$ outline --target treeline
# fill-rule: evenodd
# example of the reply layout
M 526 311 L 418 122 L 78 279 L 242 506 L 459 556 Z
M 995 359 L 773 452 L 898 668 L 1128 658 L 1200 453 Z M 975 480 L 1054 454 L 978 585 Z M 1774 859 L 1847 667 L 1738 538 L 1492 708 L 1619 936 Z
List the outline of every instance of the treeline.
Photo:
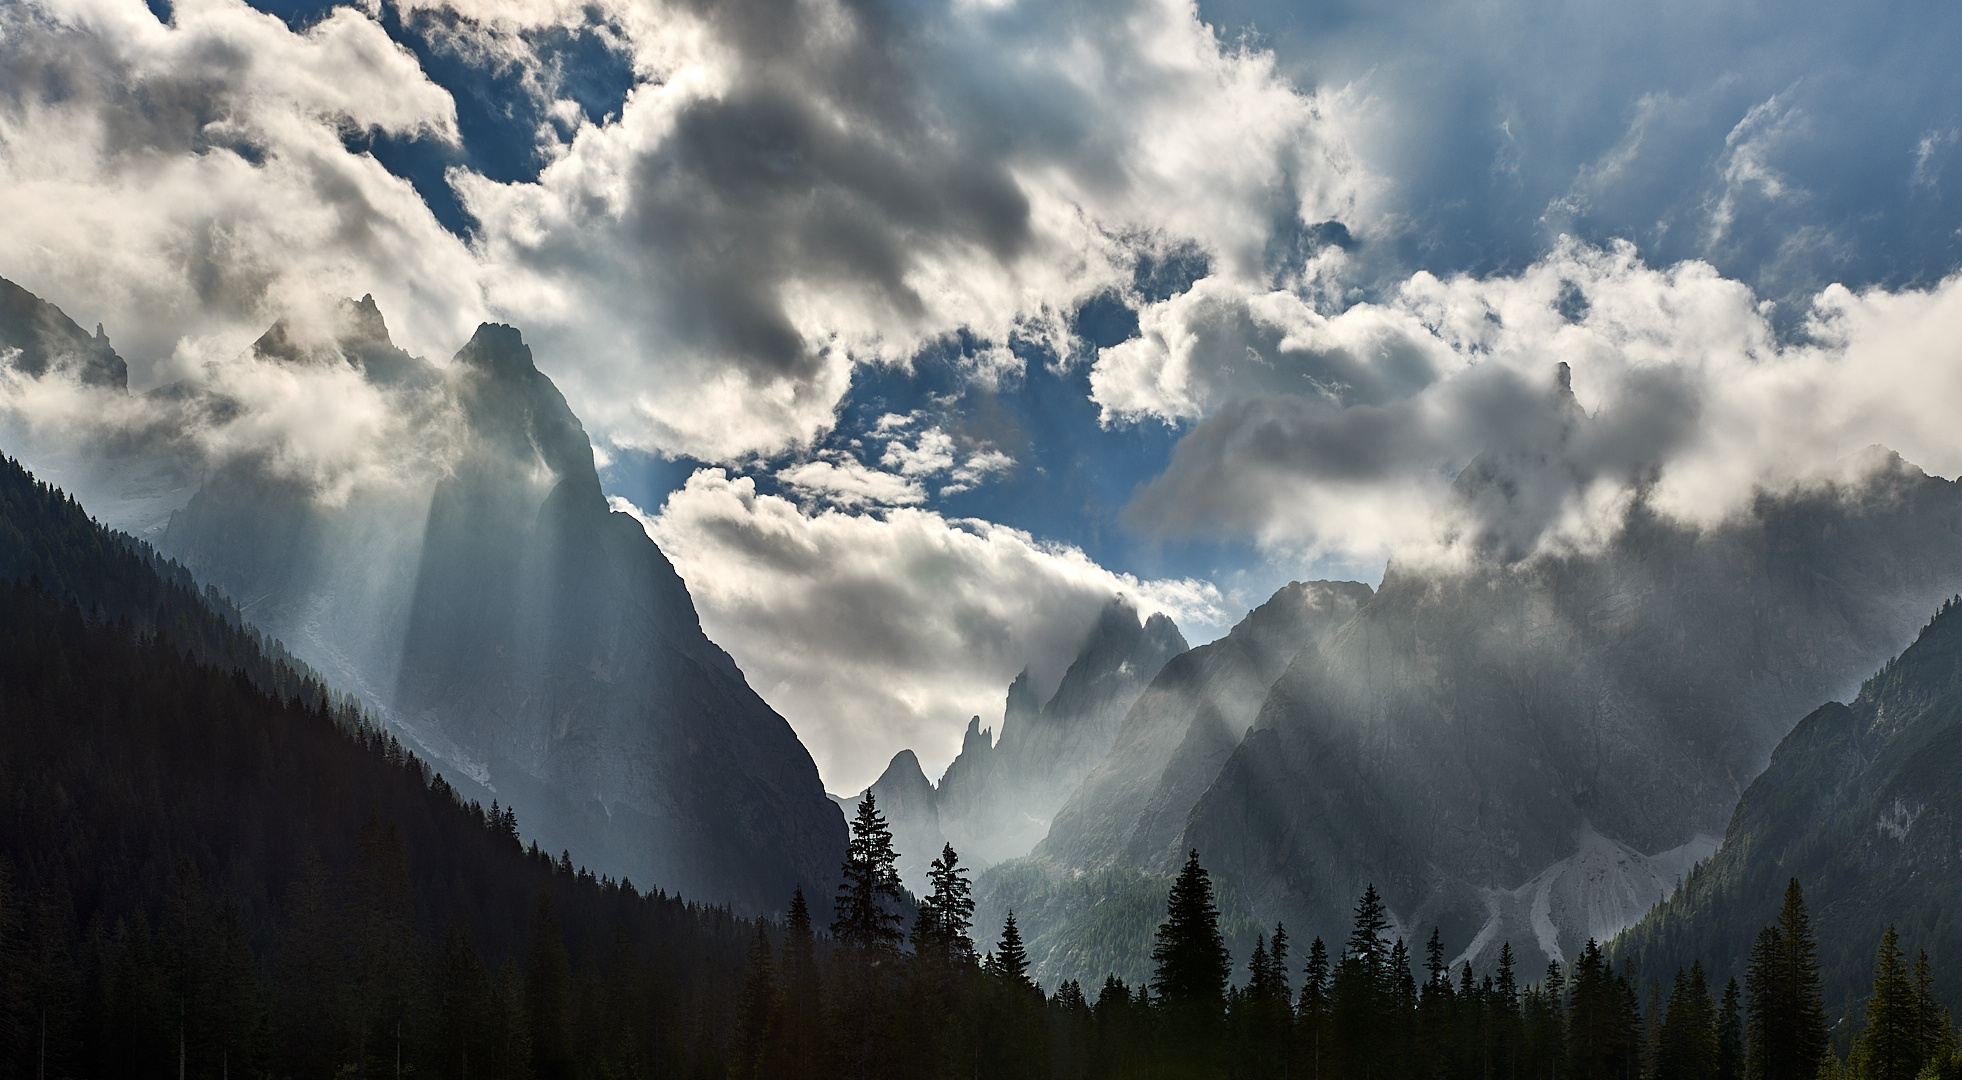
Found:
M 406 1075 L 453 1077 L 720 1076 L 749 926 L 728 913 L 592 875 L 560 856 L 520 847 L 514 814 L 466 802 L 396 741 L 326 702 L 275 698 L 238 671 L 225 672 L 181 654 L 175 646 L 19 582 L 0 586 L 0 1077 L 320 1077 Z
M 209 586 L 200 591 L 190 571 L 174 561 L 165 559 L 145 542 L 96 524 L 74 498 L 51 484 L 38 481 L 14 458 L 0 456 L 0 582 L 20 581 L 64 601 L 70 599 L 103 621 L 126 624 L 135 631 L 158 636 L 224 670 L 241 670 L 254 684 L 283 699 L 297 696 L 310 704 L 324 700 L 343 703 L 312 670 L 292 656 L 277 639 L 268 638 L 244 620 L 237 606 Z
M 730 1059 L 737 1080 L 771 1077 L 1230 1078 L 1544 1078 L 1548 1080 L 1958 1080 L 1962 1063 L 1951 1018 L 1933 999 L 1926 953 L 1907 964 L 1891 931 L 1882 943 L 1867 1017 L 1844 1058 L 1831 1050 L 1812 932 L 1797 881 L 1791 883 L 1779 921 L 1761 934 L 1744 983 L 1714 987 L 1699 964 L 1647 983 L 1625 966 L 1617 971 L 1594 940 L 1570 965 L 1551 964 L 1540 978 L 1525 983 L 1504 945 L 1494 972 L 1480 978 L 1465 964 L 1452 971 L 1436 930 L 1415 957 L 1403 940 L 1388 940 L 1390 922 L 1373 887 L 1359 899 L 1349 937 L 1335 954 L 1317 937 L 1300 959 L 1283 925 L 1259 937 L 1238 983 L 1221 934 L 1213 884 L 1193 852 L 1170 891 L 1148 985 L 1131 987 L 1112 977 L 1090 991 L 1068 981 L 1047 996 L 1029 979 L 1027 958 L 1011 913 L 995 952 L 976 958 L 969 930 L 973 906 L 957 854 L 944 848 L 909 933 L 900 933 L 900 890 L 889 831 L 869 794 L 861 801 L 829 943 L 815 939 L 807 917 L 795 917 L 780 943 L 759 928 L 747 960 Z

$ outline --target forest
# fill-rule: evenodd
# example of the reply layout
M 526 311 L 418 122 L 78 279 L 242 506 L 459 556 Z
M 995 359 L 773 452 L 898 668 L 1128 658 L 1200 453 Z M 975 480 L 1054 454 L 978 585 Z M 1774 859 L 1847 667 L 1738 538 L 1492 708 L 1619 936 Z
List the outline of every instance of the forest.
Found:
M 1216 886 L 1194 851 L 1169 892 L 1146 984 L 1038 987 L 1011 914 L 993 951 L 977 956 L 968 872 L 951 846 L 939 853 L 924 898 L 901 888 L 891 833 L 872 796 L 861 799 L 837 890 L 786 898 L 787 917 L 754 919 L 598 875 L 522 841 L 515 813 L 466 801 L 422 761 L 153 553 L 90 522 L 77 504 L 8 463 L 0 479 L 0 1074 L 25 1077 L 389 1077 L 972 1078 L 1699 1078 L 1959 1080 L 1962 1066 L 1953 1022 L 1935 998 L 1928 954 L 1890 931 L 1876 943 L 1872 990 L 1857 1017 L 1829 1018 L 1820 986 L 1817 945 L 1797 880 L 1738 978 L 1717 983 L 1699 964 L 1673 972 L 1636 972 L 1593 942 L 1569 964 L 1517 972 L 1508 947 L 1488 974 L 1448 965 L 1450 943 L 1397 941 L 1375 889 L 1363 892 L 1344 941 L 1299 943 L 1277 925 L 1238 963 L 1224 948 Z

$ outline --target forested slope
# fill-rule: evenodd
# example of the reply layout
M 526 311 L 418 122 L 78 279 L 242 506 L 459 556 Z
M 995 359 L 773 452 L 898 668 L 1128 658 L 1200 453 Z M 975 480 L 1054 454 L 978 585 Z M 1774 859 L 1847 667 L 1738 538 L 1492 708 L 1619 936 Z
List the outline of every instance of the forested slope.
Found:
M 166 580 L 148 554 L 89 523 L 76 504 L 9 467 L 0 524 L 0 942 L 0 1073 L 57 1076 L 156 1076 L 177 1070 L 181 1052 L 192 1074 L 330 1076 L 349 1066 L 462 1076 L 585 1075 L 604 1070 L 717 1071 L 748 928 L 727 913 L 576 870 L 570 858 L 521 848 L 514 817 L 462 801 L 439 775 L 297 673 L 260 653 L 249 631 L 226 621 L 183 580 Z
M 1962 602 L 1949 601 L 1904 652 L 1867 680 L 1851 704 L 1826 703 L 1804 718 L 1776 749 L 1768 768 L 1746 789 L 1715 857 L 1691 874 L 1680 891 L 1617 941 L 1614 951 L 1646 971 L 1666 970 L 1700 956 L 1716 975 L 1742 974 L 1756 932 L 1770 921 L 1785 881 L 1802 881 L 1815 914 L 1826 1002 L 1836 1015 L 1864 998 L 1871 977 L 1873 944 L 1890 924 L 1907 940 L 1926 947 L 1935 965 L 1934 995 L 1952 1008 L 1962 1007 L 1962 904 L 1962 702 Z

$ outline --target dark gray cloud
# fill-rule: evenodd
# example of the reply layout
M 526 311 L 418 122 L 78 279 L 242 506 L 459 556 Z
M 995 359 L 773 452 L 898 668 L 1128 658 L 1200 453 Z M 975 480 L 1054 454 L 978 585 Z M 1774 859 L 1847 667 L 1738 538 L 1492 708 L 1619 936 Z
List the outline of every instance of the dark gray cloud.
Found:
M 720 460 L 799 446 L 829 423 L 854 363 L 907 363 L 921 348 L 962 335 L 984 351 L 1019 335 L 1048 341 L 1067 354 L 1069 317 L 1090 296 L 1129 289 L 1140 261 L 1189 250 L 1220 266 L 1261 272 L 1269 233 L 1312 203 L 1318 221 L 1354 194 L 1323 158 L 1313 102 L 1274 77 L 1267 57 L 1227 50 L 1181 6 L 1157 0 L 1080 5 L 886 4 L 853 0 L 740 0 L 667 7 L 651 29 L 622 13 L 621 24 L 651 65 L 615 125 L 586 131 L 534 185 L 494 185 L 468 175 L 459 180 L 465 203 L 479 218 L 478 251 L 504 275 L 490 286 L 493 302 L 537 330 L 548 351 L 609 354 L 613 371 L 592 364 L 574 374 L 574 398 L 601 404 L 600 424 L 628 442 Z M 570 311 L 557 298 L 570 292 L 586 301 Z

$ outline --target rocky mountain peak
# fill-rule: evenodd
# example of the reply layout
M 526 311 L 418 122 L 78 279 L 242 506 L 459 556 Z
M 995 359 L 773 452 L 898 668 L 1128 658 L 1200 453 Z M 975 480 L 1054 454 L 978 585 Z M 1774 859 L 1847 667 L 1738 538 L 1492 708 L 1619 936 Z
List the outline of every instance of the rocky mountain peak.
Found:
M 482 370 L 500 378 L 521 378 L 537 373 L 530 349 L 517 329 L 508 325 L 487 322 L 479 325 L 472 337 L 456 355 L 456 361 Z
M 0 278 L 0 360 L 29 377 L 39 378 L 51 371 L 70 371 L 81 383 L 127 391 L 128 377 L 127 363 L 114 351 L 100 323 L 92 337 L 60 309 L 5 278 Z

